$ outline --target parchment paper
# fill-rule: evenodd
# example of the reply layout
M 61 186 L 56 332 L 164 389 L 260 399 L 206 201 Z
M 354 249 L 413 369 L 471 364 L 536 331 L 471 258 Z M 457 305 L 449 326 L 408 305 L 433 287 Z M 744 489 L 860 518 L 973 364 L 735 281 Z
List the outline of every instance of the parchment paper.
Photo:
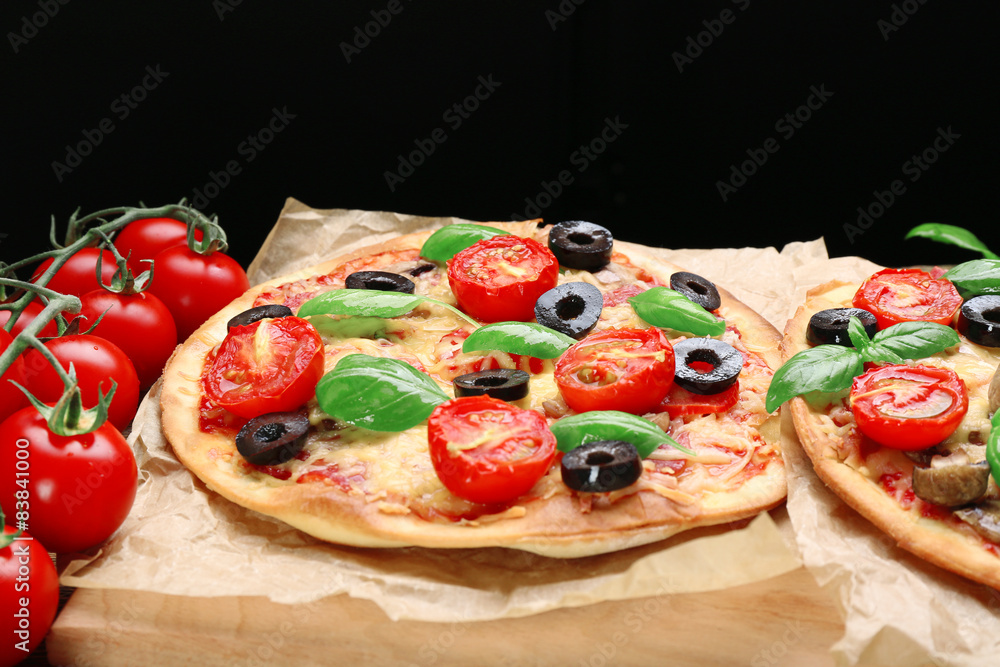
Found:
M 666 541 L 617 553 L 580 559 L 562 560 L 500 548 L 463 550 L 349 548 L 321 542 L 268 517 L 241 508 L 211 492 L 175 459 L 159 428 L 158 385 L 142 403 L 130 438 L 140 466 L 140 486 L 134 508 L 124 525 L 99 552 L 70 559 L 63 571 L 62 582 L 71 586 L 131 589 L 200 597 L 264 595 L 277 602 L 300 603 L 342 593 L 375 601 L 391 618 L 440 621 L 481 620 L 532 614 L 555 608 L 656 594 L 713 590 L 774 577 L 800 566 L 783 509 L 751 521 L 691 531 Z M 253 282 L 259 282 L 353 249 L 405 233 L 440 226 L 457 220 L 360 211 L 317 211 L 291 199 L 249 270 Z M 711 268 L 741 259 L 725 250 L 721 261 L 713 261 L 710 253 L 698 253 L 696 269 L 711 277 Z M 774 250 L 746 250 L 753 258 L 763 251 L 773 260 L 758 264 L 774 272 L 776 261 L 793 262 Z M 765 305 L 777 292 L 759 291 L 749 294 Z M 767 276 L 759 276 L 758 285 L 771 282 Z
M 67 585 L 142 590 L 194 596 L 265 595 L 278 602 L 304 602 L 342 593 L 375 601 L 391 618 L 441 621 L 482 620 L 538 613 L 552 608 L 656 594 L 710 590 L 770 578 L 799 566 L 798 556 L 841 606 L 847 631 L 832 651 L 839 665 L 996 665 L 1000 659 L 1000 592 L 958 578 L 905 553 L 830 493 L 814 474 L 787 419 L 783 419 L 783 440 L 789 472 L 788 517 L 779 509 L 745 524 L 696 530 L 664 542 L 614 554 L 575 560 L 558 560 L 510 550 L 351 549 L 319 542 L 274 520 L 239 508 L 211 493 L 176 461 L 159 432 L 157 385 L 142 404 L 130 439 L 139 460 L 141 480 L 135 508 L 126 523 L 99 552 L 64 559 L 62 582 Z M 784 247 L 698 250 L 658 250 L 660 256 L 722 285 L 782 330 L 809 288 L 835 278 L 860 281 L 879 267 L 859 258 L 828 258 L 822 239 Z M 257 283 L 348 250 L 410 232 L 461 220 L 345 210 L 319 211 L 291 199 L 248 272 Z

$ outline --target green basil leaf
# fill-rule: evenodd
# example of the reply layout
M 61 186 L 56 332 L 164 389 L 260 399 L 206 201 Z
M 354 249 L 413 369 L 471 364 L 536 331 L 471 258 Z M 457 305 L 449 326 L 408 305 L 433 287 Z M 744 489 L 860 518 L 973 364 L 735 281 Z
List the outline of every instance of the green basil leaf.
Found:
M 628 299 L 634 310 L 644 321 L 654 326 L 692 334 L 696 336 L 712 336 L 724 334 L 726 327 L 725 321 L 718 318 L 680 293 L 665 287 L 654 287 Z
M 945 273 L 944 277 L 950 280 L 964 295 L 1000 294 L 1000 259 L 977 259 L 957 265 Z
M 440 228 L 432 233 L 423 245 L 420 251 L 420 256 L 433 261 L 447 261 L 459 252 L 481 240 L 509 233 L 492 227 L 467 223 L 457 223 Z
M 545 359 L 550 359 L 558 357 L 577 341 L 571 337 L 539 324 L 522 322 L 501 322 L 483 326 L 472 333 L 463 343 L 462 352 L 493 350 Z
M 905 239 L 917 237 L 924 238 L 943 243 L 954 245 L 969 250 L 979 252 L 986 258 L 997 260 L 998 256 L 994 253 L 970 231 L 957 226 L 941 223 L 924 223 L 913 228 L 906 234 Z
M 930 356 L 960 343 L 960 337 L 953 328 L 936 323 L 912 321 L 896 324 L 876 333 L 873 339 L 873 347 L 893 353 L 904 359 L 918 359 Z M 890 363 L 899 363 L 897 360 Z
M 420 304 L 426 302 L 446 308 L 475 326 L 479 326 L 478 322 L 463 313 L 455 307 L 443 302 L 426 296 L 367 289 L 349 289 L 345 288 L 323 293 L 303 303 L 297 314 L 300 318 L 318 315 L 341 315 L 386 318 L 398 317 L 407 313 Z
M 848 322 L 848 334 L 854 348 L 864 355 L 865 350 L 872 345 L 872 341 L 865 330 L 860 318 L 851 316 Z
M 861 356 L 863 362 L 899 364 L 903 362 L 903 358 L 890 348 L 875 342 L 868 335 L 858 317 L 850 317 L 848 325 L 848 333 L 852 343 Z
M 352 317 L 337 319 L 323 315 L 310 316 L 310 322 L 322 336 L 342 338 L 363 338 L 372 339 L 385 338 L 391 324 L 389 320 L 373 317 Z
M 385 318 L 397 317 L 407 313 L 427 298 L 419 295 L 363 289 L 348 289 L 344 288 L 330 291 L 316 296 L 302 304 L 297 314 L 300 318 L 320 314 L 363 316 Z
M 332 417 L 374 431 L 402 431 L 417 425 L 427 419 L 435 407 L 450 399 L 431 378 L 403 361 L 360 354 L 353 354 L 342 358 L 334 369 L 322 377 L 316 387 L 316 395 L 320 407 Z
M 991 420 L 991 430 L 987 442 L 985 454 L 991 470 L 991 473 L 995 482 L 1000 481 L 1000 410 L 996 410 Z
M 766 410 L 771 413 L 790 398 L 813 391 L 835 392 L 849 387 L 855 377 L 863 372 L 863 363 L 861 355 L 854 349 L 838 345 L 821 345 L 798 352 L 776 371 L 771 381 L 766 400 Z
M 591 411 L 560 419 L 551 428 L 557 439 L 557 447 L 560 451 L 567 452 L 589 442 L 605 440 L 619 440 L 629 442 L 635 446 L 642 458 L 646 458 L 663 443 L 694 457 L 694 452 L 678 444 L 658 426 L 650 421 L 634 415 L 618 411 Z

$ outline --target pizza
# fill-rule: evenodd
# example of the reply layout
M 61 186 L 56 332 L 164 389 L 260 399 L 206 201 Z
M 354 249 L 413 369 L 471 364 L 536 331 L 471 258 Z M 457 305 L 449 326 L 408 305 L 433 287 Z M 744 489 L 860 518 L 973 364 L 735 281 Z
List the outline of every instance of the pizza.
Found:
M 994 326 L 997 296 L 965 300 L 941 270 L 883 269 L 859 284 L 836 281 L 814 288 L 785 329 L 782 345 L 783 367 L 775 376 L 769 406 L 797 393 L 788 405 L 799 438 L 819 478 L 850 506 L 909 551 L 942 568 L 987 585 L 1000 588 L 1000 496 L 996 481 L 995 441 L 991 437 L 991 414 L 997 410 L 997 396 L 991 404 L 990 388 L 1000 360 L 1000 339 Z M 1000 383 L 994 383 L 994 394 L 1000 393 Z
M 207 321 L 175 353 L 165 368 L 161 397 L 163 431 L 178 459 L 213 491 L 246 508 L 276 518 L 322 540 L 349 546 L 459 548 L 501 546 L 564 558 L 604 553 L 650 543 L 692 528 L 738 521 L 780 504 L 786 490 L 777 416 L 763 409 L 768 384 L 779 361 L 780 332 L 728 292 L 655 257 L 642 246 L 616 241 L 604 228 L 588 223 L 561 223 L 550 227 L 530 222 L 461 224 L 392 239 L 256 286 Z

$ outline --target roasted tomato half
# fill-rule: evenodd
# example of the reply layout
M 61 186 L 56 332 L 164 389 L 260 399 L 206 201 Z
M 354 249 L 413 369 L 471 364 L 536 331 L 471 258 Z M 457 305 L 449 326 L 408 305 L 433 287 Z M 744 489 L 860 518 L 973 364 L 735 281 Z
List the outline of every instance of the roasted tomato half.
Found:
M 448 263 L 449 283 L 461 309 L 482 322 L 527 321 L 534 319 L 534 306 L 539 297 L 558 283 L 558 262 L 550 250 L 534 240 L 511 235 L 499 235 L 478 242 L 456 254 Z
M 605 330 L 588 336 L 568 349 L 558 360 L 555 367 L 555 380 L 566 403 L 577 412 L 596 410 L 617 410 L 639 415 L 656 410 L 672 387 L 675 370 L 675 359 L 672 345 L 659 328 L 651 327 L 646 329 L 626 328 Z
M 431 459 L 440 481 L 455 495 L 475 503 L 498 504 L 513 501 L 530 490 L 549 470 L 556 453 L 556 438 L 549 429 L 545 418 L 538 412 L 518 408 L 506 402 L 483 395 L 452 399 L 436 407 L 428 419 L 428 440 Z
M 942 442 L 957 428 L 969 407 L 965 383 L 950 369 L 926 366 L 890 365 L 874 368 L 854 380 L 850 394 L 851 406 L 858 427 L 864 435 L 887 447 L 904 450 L 924 449 Z
M 954 314 L 962 304 L 962 299 L 954 285 L 946 279 L 936 278 L 925 272 L 917 269 L 884 269 L 867 278 L 854 296 L 853 306 L 874 313 L 880 330 L 895 324 L 908 321 L 928 321 L 950 326 Z
M 269 412 L 292 411 L 307 402 L 314 395 L 316 385 L 324 370 L 324 347 L 321 337 L 309 322 L 301 318 L 290 316 L 280 318 L 260 320 L 249 325 L 234 327 L 222 343 L 206 374 L 204 383 L 206 393 L 212 402 L 241 417 L 252 418 Z

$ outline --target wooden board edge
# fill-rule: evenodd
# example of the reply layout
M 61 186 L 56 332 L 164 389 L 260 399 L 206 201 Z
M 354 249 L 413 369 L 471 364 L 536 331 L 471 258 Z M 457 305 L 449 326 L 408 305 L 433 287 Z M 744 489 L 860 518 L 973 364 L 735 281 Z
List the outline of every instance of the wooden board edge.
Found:
M 283 605 L 264 598 L 194 598 L 108 589 L 78 589 L 54 624 L 47 641 L 51 663 L 79 667 L 133 665 L 302 665 L 341 664 L 460 665 L 491 663 L 508 667 L 561 665 L 644 665 L 661 663 L 667 655 L 671 665 L 764 665 L 787 664 L 828 667 L 835 663 L 828 650 L 843 633 L 843 624 L 831 599 L 803 567 L 772 579 L 718 591 L 654 596 L 556 610 L 533 616 L 481 622 L 436 623 L 416 621 L 392 621 L 372 602 L 340 595 L 309 604 Z

